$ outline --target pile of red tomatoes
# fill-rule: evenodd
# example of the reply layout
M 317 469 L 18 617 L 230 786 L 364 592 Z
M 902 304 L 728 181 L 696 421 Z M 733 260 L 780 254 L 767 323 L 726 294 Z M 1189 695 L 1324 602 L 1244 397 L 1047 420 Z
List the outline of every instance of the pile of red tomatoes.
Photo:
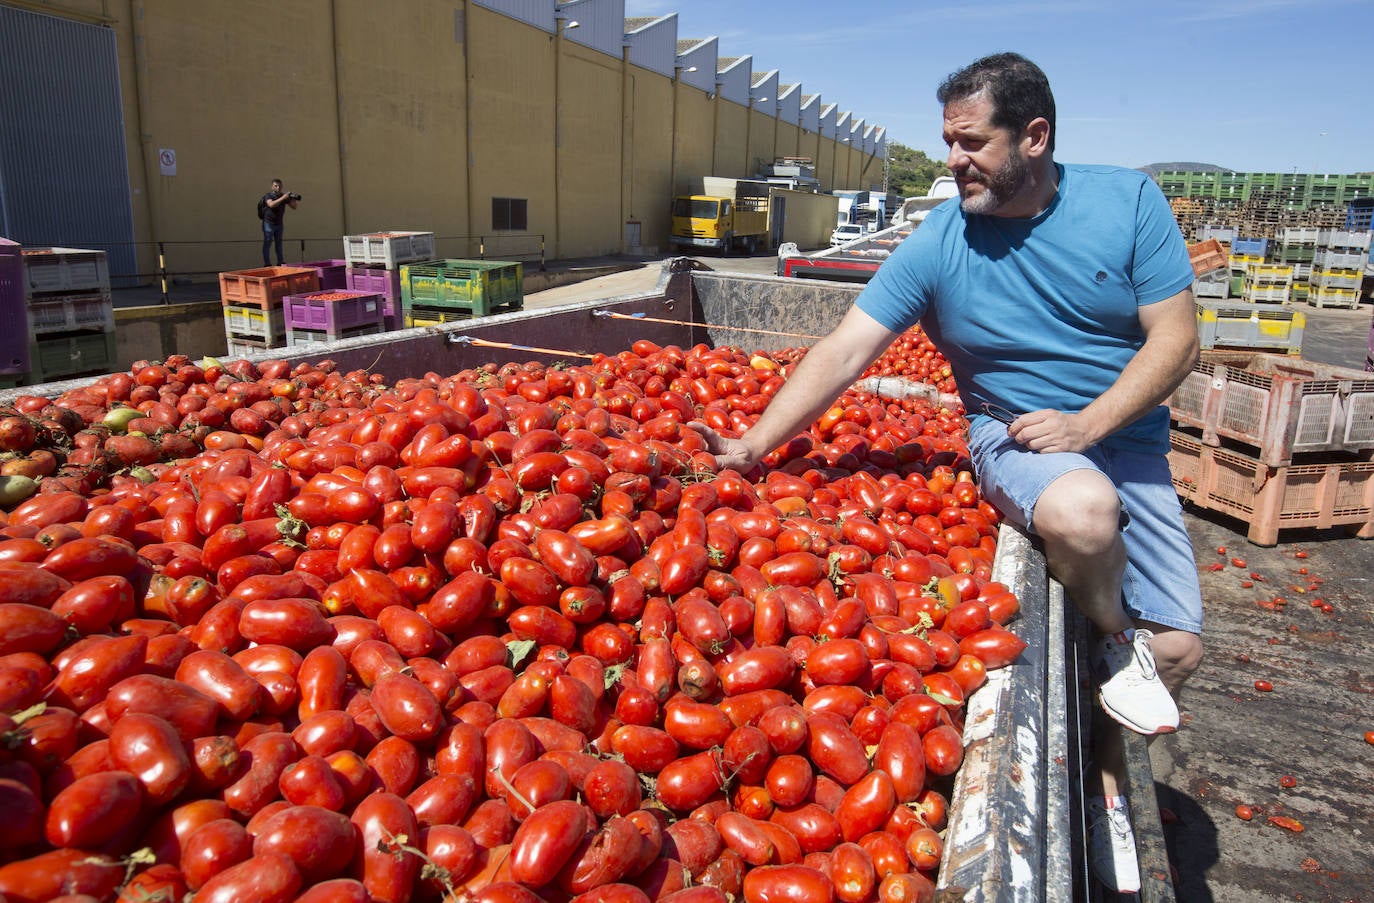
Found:
M 518 364 L 396 381 L 322 364 L 143 362 L 53 400 L 25 395 L 0 416 L 5 501 L 0 533 L 0 896 L 9 903 L 44 900 L 391 901 L 771 903 L 931 900 L 967 695 L 1025 648 L 1003 625 L 1017 613 L 1017 597 L 990 578 L 997 515 L 971 482 L 959 413 L 850 393 L 755 474 L 719 473 L 689 419 L 741 431 L 765 408 L 800 351 L 772 356 L 637 342 L 631 350 L 574 366 Z

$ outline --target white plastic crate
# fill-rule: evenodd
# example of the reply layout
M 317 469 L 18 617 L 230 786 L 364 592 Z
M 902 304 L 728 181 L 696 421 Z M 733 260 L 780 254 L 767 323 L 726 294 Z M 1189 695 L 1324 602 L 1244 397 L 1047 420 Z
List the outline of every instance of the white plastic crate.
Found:
M 271 350 L 276 347 L 261 341 L 226 336 L 227 349 L 226 356 L 231 359 L 259 354 Z
M 1195 279 L 1193 286 L 1193 292 L 1196 297 L 1226 299 L 1229 295 L 1229 288 L 1230 278 L 1228 272 L 1224 270 L 1204 274 Z
M 1368 251 L 1342 249 L 1318 248 L 1314 254 L 1313 267 L 1318 270 L 1341 269 L 1362 269 L 1366 264 L 1369 258 Z
M 1320 308 L 1332 308 L 1355 309 L 1358 305 L 1360 295 L 1357 288 L 1313 287 L 1309 289 L 1308 304 Z
M 1319 230 L 1318 244 L 1326 248 L 1336 248 L 1348 250 L 1369 250 L 1371 245 L 1371 231 L 1331 230 Z
M 113 332 L 115 328 L 111 294 L 107 292 L 65 296 L 39 296 L 31 300 L 27 306 L 30 333 L 35 336 L 58 333 L 84 331 Z
M 1279 230 L 1278 242 L 1283 245 L 1315 245 L 1318 241 L 1320 230 L 1314 227 L 1287 227 Z
M 373 324 L 351 327 L 335 332 L 320 330 L 299 329 L 287 327 L 287 347 L 294 347 L 308 345 L 325 345 L 330 343 L 363 336 L 380 335 L 386 331 L 385 323 L 381 321 Z
M 1345 269 L 1313 270 L 1308 280 L 1310 286 L 1318 288 L 1336 288 L 1359 289 L 1363 278 L 1363 269 Z
M 269 346 L 278 347 L 284 344 L 286 332 L 284 311 L 282 307 L 266 309 L 236 306 L 224 306 L 224 312 L 226 335 L 241 339 L 252 339 L 267 342 Z
M 400 264 L 434 259 L 434 232 L 414 232 L 396 231 L 363 234 L 343 237 L 344 257 L 349 266 L 383 265 L 388 269 L 396 269 Z
M 25 295 L 92 292 L 110 292 L 110 281 L 107 258 L 105 251 L 53 247 L 43 248 L 24 248 L 22 252 L 25 274 Z
M 1249 304 L 1234 301 L 1200 300 L 1196 302 L 1197 320 L 1200 340 L 1202 349 L 1225 348 L 1236 348 L 1268 351 L 1273 350 L 1292 355 L 1300 355 L 1305 327 L 1305 313 L 1286 306 L 1267 304 L 1263 305 Z

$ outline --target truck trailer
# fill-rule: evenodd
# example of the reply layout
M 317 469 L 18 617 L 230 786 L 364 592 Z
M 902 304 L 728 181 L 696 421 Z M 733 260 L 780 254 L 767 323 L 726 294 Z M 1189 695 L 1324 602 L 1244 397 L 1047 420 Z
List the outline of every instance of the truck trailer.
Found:
M 1082 773 L 1092 704 L 1087 673 L 1088 626 L 1047 573 L 1044 559 L 1024 533 L 1003 524 L 992 576 L 1016 592 L 1022 609 L 1011 626 L 1028 646 L 1014 663 L 989 673 L 989 681 L 968 698 L 964 734 L 965 759 L 951 792 L 949 820 L 937 885 L 939 900 L 1061 902 L 1102 899 L 1087 867 Z M 272 351 L 248 358 L 285 359 L 294 364 L 332 360 L 340 371 L 367 369 L 397 379 L 429 372 L 451 373 L 492 363 L 566 360 L 566 354 L 617 353 L 639 340 L 690 347 L 699 343 L 778 351 L 826 334 L 850 307 L 861 286 L 775 277 L 718 273 L 687 257 L 667 261 L 654 291 Z M 1141 868 L 1143 901 L 1172 901 L 1174 896 L 1144 738 L 1127 733 L 1128 788 Z M 85 379 L 0 392 L 0 405 L 10 405 L 19 394 L 51 397 L 89 382 Z

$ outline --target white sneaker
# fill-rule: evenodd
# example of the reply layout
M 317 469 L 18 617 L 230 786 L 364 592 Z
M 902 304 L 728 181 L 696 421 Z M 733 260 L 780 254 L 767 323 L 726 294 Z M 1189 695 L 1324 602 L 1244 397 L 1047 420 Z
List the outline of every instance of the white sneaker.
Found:
M 1124 634 L 1113 634 L 1100 640 L 1096 649 L 1096 663 L 1099 670 L 1098 700 L 1108 715 L 1126 727 L 1140 734 L 1149 735 L 1176 731 L 1179 724 L 1179 714 L 1176 703 L 1157 675 L 1156 664 L 1148 643 L 1154 634 L 1144 629 L 1136 629 L 1132 640 L 1126 639 Z
M 1122 797 L 1122 805 L 1108 809 L 1104 796 L 1090 799 L 1087 812 L 1090 865 L 1096 878 L 1107 888 L 1122 894 L 1140 892 L 1139 865 L 1128 810 Z

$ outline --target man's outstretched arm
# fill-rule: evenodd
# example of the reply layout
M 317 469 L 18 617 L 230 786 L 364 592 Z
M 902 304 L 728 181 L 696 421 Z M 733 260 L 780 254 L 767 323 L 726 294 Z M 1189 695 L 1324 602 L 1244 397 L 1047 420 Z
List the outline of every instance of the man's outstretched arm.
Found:
M 709 451 L 716 456 L 718 465 L 743 472 L 750 469 L 769 452 L 798 434 L 818 418 L 834 401 L 898 335 L 856 307 L 852 307 L 833 332 L 810 349 L 756 423 L 739 439 L 725 438 L 698 421 L 692 425 L 706 438 Z

